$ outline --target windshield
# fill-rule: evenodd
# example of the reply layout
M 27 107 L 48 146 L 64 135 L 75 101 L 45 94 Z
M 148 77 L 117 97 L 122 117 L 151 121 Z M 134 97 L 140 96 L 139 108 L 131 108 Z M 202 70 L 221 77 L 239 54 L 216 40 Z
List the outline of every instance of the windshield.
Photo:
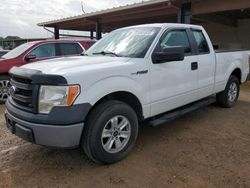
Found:
M 23 44 L 17 47 L 9 52 L 3 56 L 1 57 L 5 59 L 15 58 L 22 54 L 24 52 L 28 49 L 34 44 L 31 43 L 27 43 Z
M 160 30 L 160 28 L 156 27 L 137 27 L 133 28 L 130 28 L 118 30 L 114 31 L 107 35 L 101 40 L 94 45 L 88 50 L 86 51 L 84 55 L 90 56 L 97 55 L 103 55 L 118 56 L 122 57 L 139 58 L 143 58 L 146 54 L 154 39 Z

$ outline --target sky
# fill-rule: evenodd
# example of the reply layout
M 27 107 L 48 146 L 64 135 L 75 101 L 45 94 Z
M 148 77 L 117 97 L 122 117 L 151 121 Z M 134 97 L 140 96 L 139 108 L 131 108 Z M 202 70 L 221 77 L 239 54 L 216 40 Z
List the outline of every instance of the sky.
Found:
M 37 27 L 37 23 L 57 19 L 78 15 L 83 13 L 81 6 L 81 0 L 1 0 L 0 5 L 0 36 L 4 37 L 9 36 L 19 36 L 23 38 L 31 38 L 50 37 L 52 34 L 45 30 L 41 27 Z M 95 11 L 114 7 L 133 3 L 137 2 L 141 2 L 141 0 L 82 0 L 83 7 L 85 12 L 91 12 Z M 71 34 L 71 33 L 63 31 L 64 33 Z

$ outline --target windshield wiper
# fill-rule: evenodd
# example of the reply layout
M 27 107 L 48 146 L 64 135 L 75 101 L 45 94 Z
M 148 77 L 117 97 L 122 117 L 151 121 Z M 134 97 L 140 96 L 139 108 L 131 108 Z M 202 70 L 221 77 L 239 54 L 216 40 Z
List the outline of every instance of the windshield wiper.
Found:
M 94 52 L 93 55 L 100 55 L 98 54 L 103 55 L 113 55 L 117 57 L 122 57 L 114 52 L 104 51 L 100 51 L 102 52 Z

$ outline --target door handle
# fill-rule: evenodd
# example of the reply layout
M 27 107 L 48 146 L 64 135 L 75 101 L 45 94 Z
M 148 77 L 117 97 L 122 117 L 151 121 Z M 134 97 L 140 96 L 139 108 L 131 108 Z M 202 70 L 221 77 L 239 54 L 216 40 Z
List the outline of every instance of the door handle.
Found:
M 192 71 L 197 70 L 198 70 L 198 62 L 192 62 L 191 65 L 191 69 Z

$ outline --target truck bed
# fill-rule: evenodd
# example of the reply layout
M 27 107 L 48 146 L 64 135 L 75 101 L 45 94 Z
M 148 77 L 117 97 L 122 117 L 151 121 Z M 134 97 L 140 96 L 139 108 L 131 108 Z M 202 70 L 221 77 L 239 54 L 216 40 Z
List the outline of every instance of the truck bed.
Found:
M 249 51 L 250 54 L 250 49 L 218 49 L 214 51 L 216 52 L 214 53 L 223 53 L 232 52 L 236 52 Z
M 215 54 L 217 62 L 216 68 L 215 81 L 216 85 L 215 86 L 215 90 L 218 91 L 223 90 L 230 75 L 226 74 L 231 74 L 232 70 L 232 66 L 241 68 L 242 72 L 241 77 L 241 83 L 246 82 L 249 71 L 249 60 L 250 50 L 235 49 L 231 50 L 232 49 L 226 50 L 217 50 Z

